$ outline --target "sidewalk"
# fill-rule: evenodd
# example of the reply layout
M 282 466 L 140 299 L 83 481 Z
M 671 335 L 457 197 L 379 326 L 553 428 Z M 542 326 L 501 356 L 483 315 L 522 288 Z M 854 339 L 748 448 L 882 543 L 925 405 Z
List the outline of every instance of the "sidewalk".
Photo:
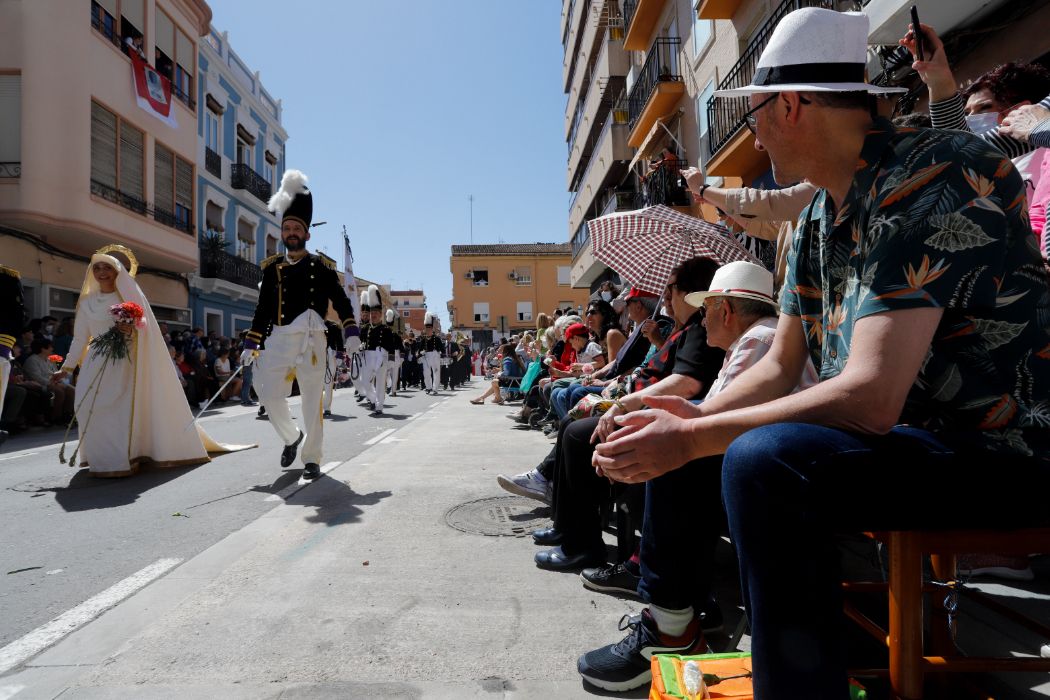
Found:
M 538 502 L 511 496 L 496 486 L 495 475 L 522 472 L 538 462 L 553 444 L 538 432 L 513 430 L 502 407 L 467 403 L 481 391 L 476 386 L 441 398 L 352 460 L 340 463 L 338 455 L 326 455 L 328 476 L 288 496 L 269 513 L 170 572 L 0 680 L 0 699 L 195 698 L 448 698 L 592 698 L 603 694 L 583 687 L 574 667 L 580 653 L 622 638 L 616 624 L 622 615 L 639 611 L 641 603 L 584 590 L 577 575 L 539 571 L 531 561 L 536 548 L 526 534 L 547 523 L 548 509 Z M 996 636 L 997 649 L 1038 649 L 1037 640 L 993 618 L 964 619 L 962 624 L 984 641 Z M 732 551 L 720 547 L 719 597 L 730 635 L 741 615 Z M 1048 605 L 1047 556 L 1037 560 L 1037 581 L 1018 588 L 989 583 L 980 587 L 1046 611 Z M 1046 678 L 1018 678 L 997 698 L 1050 696 Z M 846 561 L 850 571 L 870 562 L 870 550 L 859 546 Z M 263 445 L 259 458 L 276 460 L 276 446 Z M 715 636 L 711 645 L 722 651 L 729 637 Z M 648 697 L 645 689 L 615 697 Z

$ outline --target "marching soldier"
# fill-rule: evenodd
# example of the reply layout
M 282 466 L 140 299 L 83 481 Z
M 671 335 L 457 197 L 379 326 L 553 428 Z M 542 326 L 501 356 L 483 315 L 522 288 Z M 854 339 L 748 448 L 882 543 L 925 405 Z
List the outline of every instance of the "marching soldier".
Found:
M 382 415 L 386 390 L 386 385 L 390 364 L 390 359 L 394 350 L 394 334 L 390 327 L 384 322 L 382 306 L 380 302 L 378 288 L 374 285 L 370 285 L 368 292 L 371 321 L 366 333 L 361 337 L 365 349 L 362 375 L 367 372 L 367 384 L 366 389 L 370 391 L 369 400 L 372 404 L 372 415 Z
M 2 415 L 4 402 L 9 379 L 11 353 L 16 340 L 27 322 L 23 291 L 19 272 L 11 268 L 0 265 L 0 415 Z M 0 446 L 5 441 L 8 435 L 6 431 L 0 430 Z
M 323 431 L 322 414 L 322 395 L 326 366 L 327 348 L 324 319 L 331 302 L 340 319 L 347 350 L 352 352 L 361 344 L 351 302 L 339 282 L 335 269 L 321 257 L 307 252 L 312 216 L 312 196 L 306 185 L 306 176 L 298 170 L 287 170 L 283 176 L 280 189 L 270 200 L 269 208 L 282 218 L 282 239 L 287 253 L 271 256 L 262 262 L 263 278 L 252 328 L 246 335 L 242 364 L 250 365 L 259 355 L 254 377 L 259 398 L 284 445 L 280 462 L 283 468 L 294 462 L 299 444 L 305 439 L 302 454 L 304 479 L 317 479 L 320 475 Z M 298 381 L 301 394 L 304 432 L 296 427 L 286 402 L 294 379 Z M 257 350 L 265 339 L 266 349 L 260 355 Z M 272 323 L 272 329 L 267 337 L 267 326 Z
M 425 390 L 425 394 L 436 394 L 440 382 L 442 340 L 435 332 L 435 320 L 432 312 L 426 312 L 424 320 L 424 335 L 421 342 L 420 350 L 423 356 L 423 362 L 422 367 Z
M 352 357 L 351 362 L 357 366 L 356 376 L 351 371 L 351 376 L 355 391 L 355 397 L 358 404 L 369 399 L 367 372 L 364 364 L 364 354 L 366 349 L 363 342 L 357 353 Z M 359 306 L 361 313 L 361 337 L 365 338 L 371 325 L 371 320 L 369 296 L 368 289 L 360 291 Z
M 392 379 L 389 391 L 390 395 L 396 397 L 399 387 L 404 351 L 404 343 L 400 334 L 397 330 L 395 323 L 397 319 L 396 312 L 392 309 L 388 309 L 385 316 L 387 325 L 392 331 L 394 348 L 392 356 L 390 360 L 390 374 Z

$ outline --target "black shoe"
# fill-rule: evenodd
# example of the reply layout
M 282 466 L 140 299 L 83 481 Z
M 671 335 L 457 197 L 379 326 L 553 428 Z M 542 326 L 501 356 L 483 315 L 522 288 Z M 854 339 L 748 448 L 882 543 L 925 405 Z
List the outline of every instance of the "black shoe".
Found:
M 698 620 L 694 618 L 684 634 L 678 637 L 671 637 L 660 633 L 647 608 L 640 616 L 633 617 L 626 615 L 621 618 L 619 627 L 621 631 L 630 630 L 625 638 L 618 643 L 590 651 L 579 658 L 577 666 L 579 673 L 586 682 L 603 689 L 616 692 L 624 692 L 648 684 L 651 680 L 651 658 L 653 654 L 669 654 L 692 655 L 705 653 L 708 649 Z
M 608 593 L 624 593 L 638 598 L 637 589 L 641 576 L 634 574 L 623 562 L 605 567 L 589 568 L 582 571 L 581 576 L 585 587 L 592 590 Z
M 557 546 L 551 549 L 539 551 L 534 556 L 534 561 L 539 568 L 557 571 L 570 571 L 590 567 L 603 566 L 606 562 L 604 547 L 600 550 L 585 551 L 574 555 L 569 555 L 564 552 L 561 546 Z
M 323 413 L 323 417 L 327 418 L 332 416 L 332 414 L 331 410 L 324 410 Z
M 257 414 L 260 418 L 261 417 L 266 415 L 266 411 L 265 406 L 261 405 L 260 404 L 259 409 Z
M 314 480 L 320 477 L 321 473 L 319 465 L 316 463 L 307 463 L 304 468 L 302 475 L 302 478 L 306 480 Z
M 304 433 L 300 430 L 299 435 L 295 442 L 290 445 L 285 446 L 283 450 L 280 463 L 282 468 L 287 468 L 294 462 L 296 455 L 298 446 L 304 437 Z
M 563 533 L 559 532 L 554 527 L 537 530 L 532 533 L 532 537 L 535 544 L 543 546 L 556 546 L 562 544 L 564 537 Z

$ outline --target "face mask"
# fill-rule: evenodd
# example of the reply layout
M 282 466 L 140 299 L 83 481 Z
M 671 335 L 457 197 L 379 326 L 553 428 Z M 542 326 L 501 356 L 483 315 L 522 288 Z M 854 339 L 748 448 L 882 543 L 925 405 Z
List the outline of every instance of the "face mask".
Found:
M 55 325 L 53 324 L 47 324 L 45 327 L 45 332 L 49 335 L 53 333 L 55 329 Z
M 995 128 L 998 126 L 998 112 L 987 112 L 966 116 L 965 118 L 967 125 L 972 133 L 977 134 L 982 134 Z
M 612 293 L 608 291 L 603 291 L 600 295 L 602 299 L 603 300 L 607 302 L 611 301 L 612 297 Z

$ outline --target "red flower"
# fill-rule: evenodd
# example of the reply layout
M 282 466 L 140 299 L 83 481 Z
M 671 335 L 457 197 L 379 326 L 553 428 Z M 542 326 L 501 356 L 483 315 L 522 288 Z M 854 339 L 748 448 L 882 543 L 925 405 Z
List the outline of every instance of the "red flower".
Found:
M 58 364 L 62 362 L 64 358 L 60 355 L 56 354 L 48 355 L 48 361 L 52 363 Z

